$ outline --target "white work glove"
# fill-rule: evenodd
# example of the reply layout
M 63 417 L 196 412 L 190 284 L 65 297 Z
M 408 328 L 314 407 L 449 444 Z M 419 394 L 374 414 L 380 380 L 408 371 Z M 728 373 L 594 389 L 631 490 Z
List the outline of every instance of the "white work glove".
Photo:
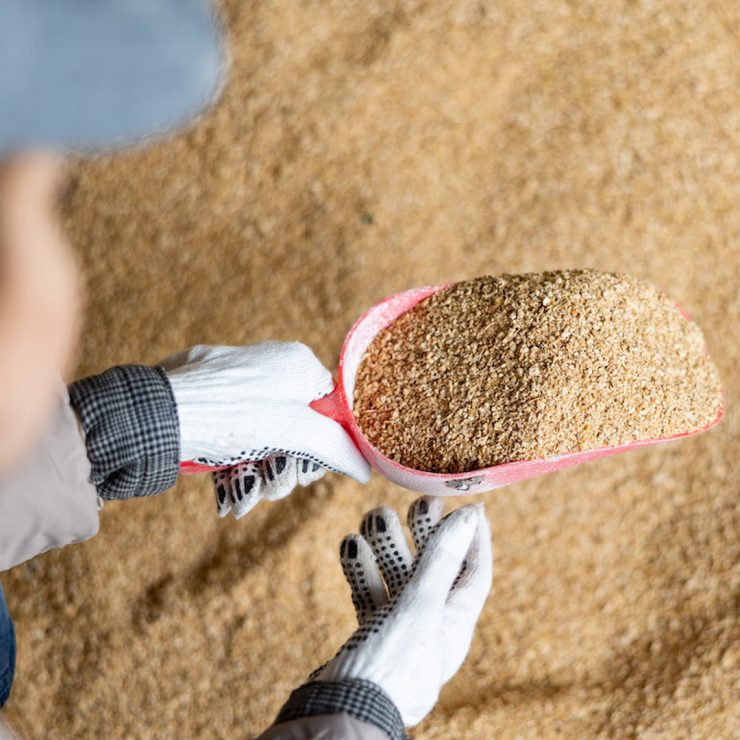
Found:
M 408 522 L 417 551 L 416 558 L 412 556 L 396 513 L 385 506 L 365 514 L 360 529 L 361 535 L 348 535 L 341 543 L 340 560 L 350 587 L 360 626 L 336 656 L 312 675 L 311 680 L 332 681 L 365 679 L 381 687 L 396 705 L 406 726 L 416 725 L 432 710 L 443 686 L 460 668 L 469 650 L 475 626 L 491 586 L 492 578 L 492 556 L 490 530 L 482 505 L 461 507 L 440 521 L 444 503 L 439 498 L 423 497 L 414 502 L 408 512 Z
M 239 519 L 249 512 L 261 500 L 275 501 L 283 498 L 290 494 L 296 485 L 307 486 L 319 479 L 325 474 L 327 469 L 310 460 L 279 454 L 269 456 L 262 461 L 241 463 L 235 466 L 213 473 L 218 515 L 223 518 L 232 510 L 235 518 Z
M 262 498 L 277 499 L 287 495 L 297 483 L 306 484 L 318 478 L 327 469 L 347 475 L 363 483 L 369 479 L 370 467 L 342 426 L 310 408 L 309 404 L 331 392 L 334 386 L 331 374 L 319 361 L 308 347 L 299 343 L 266 342 L 245 347 L 195 346 L 160 363 L 166 371 L 174 394 L 180 426 L 180 458 L 211 466 L 232 466 L 228 470 L 215 474 L 217 505 L 222 516 L 232 508 L 237 516 L 242 516 Z M 303 460 L 311 464 L 309 470 L 303 471 Z M 245 489 L 253 475 L 251 489 Z

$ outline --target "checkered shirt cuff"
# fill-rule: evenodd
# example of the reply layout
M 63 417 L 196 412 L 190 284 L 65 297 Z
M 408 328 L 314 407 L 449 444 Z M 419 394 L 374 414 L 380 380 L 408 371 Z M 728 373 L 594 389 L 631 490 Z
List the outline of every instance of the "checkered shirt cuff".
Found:
M 179 426 L 175 398 L 163 368 L 134 365 L 124 365 L 112 368 L 104 373 L 77 381 L 69 387 L 70 400 L 78 414 L 86 437 L 87 452 L 92 469 L 91 479 L 102 499 L 119 500 L 159 493 L 173 486 L 177 477 L 179 465 Z
M 275 720 L 275 725 L 304 717 L 318 715 L 345 713 L 358 720 L 373 724 L 387 734 L 391 740 L 402 740 L 406 738 L 403 721 L 397 707 L 385 692 L 375 683 L 365 680 L 358 679 L 337 682 L 323 681 L 313 681 L 305 684 L 294 690 Z

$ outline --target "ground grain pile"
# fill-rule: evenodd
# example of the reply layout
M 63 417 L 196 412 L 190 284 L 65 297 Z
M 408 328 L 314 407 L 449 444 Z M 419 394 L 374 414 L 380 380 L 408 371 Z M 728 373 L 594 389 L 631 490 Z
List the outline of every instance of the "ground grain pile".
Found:
M 705 350 L 704 339 L 697 325 L 686 320 L 673 302 L 647 282 L 628 276 L 584 270 L 484 277 L 458 283 L 427 298 L 382 330 L 369 346 L 359 366 L 354 391 L 354 415 L 371 443 L 391 458 L 411 468 L 434 472 L 458 473 L 518 460 L 529 460 L 668 436 L 704 428 L 716 418 L 721 402 L 718 372 Z
M 360 312 L 388 295 L 408 288 L 486 275 L 587 267 L 648 278 L 678 300 L 704 329 L 726 391 L 727 413 L 715 430 L 675 444 L 651 447 L 460 501 L 483 501 L 492 524 L 496 560 L 493 586 L 465 663 L 414 737 L 418 740 L 545 738 L 728 738 L 738 734 L 740 545 L 740 412 L 740 179 L 740 67 L 737 63 L 738 3 L 731 1 L 398 0 L 293 2 L 228 0 L 225 4 L 233 67 L 223 99 L 195 128 L 152 147 L 78 164 L 67 196 L 65 228 L 81 257 L 87 281 L 87 320 L 76 377 L 127 362 L 153 363 L 190 344 L 302 339 L 333 369 L 343 338 Z M 89 542 L 43 555 L 1 577 L 19 633 L 18 675 L 7 717 L 29 740 L 239 739 L 256 735 L 272 720 L 292 689 L 335 652 L 357 624 L 336 553 L 343 534 L 356 530 L 364 510 L 384 503 L 404 512 L 414 496 L 375 475 L 367 488 L 334 474 L 308 489 L 257 508 L 241 521 L 217 518 L 209 476 L 187 476 L 162 497 L 105 504 L 99 534 Z

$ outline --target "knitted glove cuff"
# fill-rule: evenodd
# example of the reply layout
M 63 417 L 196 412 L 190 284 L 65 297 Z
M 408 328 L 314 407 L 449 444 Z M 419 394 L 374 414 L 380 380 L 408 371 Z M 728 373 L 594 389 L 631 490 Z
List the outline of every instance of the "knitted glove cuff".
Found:
M 312 681 L 295 689 L 275 720 L 275 725 L 308 716 L 345 713 L 358 720 L 370 723 L 376 726 L 393 740 L 402 740 L 406 738 L 403 721 L 397 708 L 388 695 L 375 683 L 360 679 L 337 681 Z
M 180 435 L 176 404 L 169 381 L 163 369 L 136 365 L 125 365 L 112 368 L 104 373 L 74 382 L 69 388 L 70 400 L 80 419 L 86 438 L 87 453 L 92 467 L 91 479 L 102 498 L 119 500 L 159 493 L 174 485 L 178 474 Z

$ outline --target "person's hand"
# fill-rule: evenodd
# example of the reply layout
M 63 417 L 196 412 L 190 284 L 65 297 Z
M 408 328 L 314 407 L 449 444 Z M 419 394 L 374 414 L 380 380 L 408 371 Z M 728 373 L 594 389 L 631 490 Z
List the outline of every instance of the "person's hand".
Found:
M 79 332 L 81 303 L 75 263 L 68 245 L 62 235 L 57 218 L 57 198 L 63 175 L 62 164 L 56 156 L 40 153 L 27 153 L 0 165 L 0 438 L 3 442 L 0 452 L 0 470 L 27 454 L 47 423 L 56 406 L 61 373 L 68 369 Z
M 229 466 L 213 475 L 219 514 L 223 516 L 232 509 L 237 517 L 243 516 L 262 499 L 274 500 L 286 496 L 298 484 L 307 485 L 329 469 L 367 483 L 371 469 L 342 426 L 310 408 L 309 403 L 330 393 L 333 388 L 332 376 L 307 346 L 299 343 L 266 342 L 244 347 L 196 346 L 163 361 L 175 397 L 181 436 L 181 458 L 213 467 Z
M 310 460 L 282 454 L 273 454 L 260 461 L 243 463 L 213 473 L 218 515 L 223 518 L 232 510 L 235 518 L 239 519 L 251 510 L 261 500 L 275 501 L 288 496 L 297 485 L 305 487 L 319 479 L 326 473 L 326 468 Z
M 361 535 L 351 534 L 343 539 L 340 549 L 341 564 L 352 591 L 352 599 L 360 625 L 336 656 L 312 675 L 311 680 L 338 681 L 349 679 L 366 679 L 381 687 L 396 705 L 407 727 L 418 723 L 431 711 L 443 686 L 460 668 L 469 650 L 475 626 L 491 586 L 492 576 L 492 553 L 489 527 L 482 505 L 461 507 L 441 520 L 443 504 L 440 498 L 422 497 L 414 502 L 408 512 L 408 522 L 418 554 L 413 558 L 396 514 L 385 506 L 366 513 L 360 528 Z

